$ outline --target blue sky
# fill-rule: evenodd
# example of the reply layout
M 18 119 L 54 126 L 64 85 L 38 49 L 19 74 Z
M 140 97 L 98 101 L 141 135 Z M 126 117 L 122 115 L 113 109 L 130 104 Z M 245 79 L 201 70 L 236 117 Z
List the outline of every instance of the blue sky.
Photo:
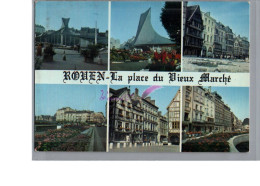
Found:
M 188 2 L 188 6 L 191 5 L 200 5 L 200 7 L 201 11 L 206 12 L 210 12 L 212 17 L 217 21 L 218 21 L 222 22 L 225 26 L 229 26 L 233 31 L 236 35 L 240 35 L 249 38 L 249 3 L 247 2 Z
M 163 1 L 157 1 L 153 2 L 149 1 L 140 2 L 122 2 L 112 1 L 111 4 L 111 37 L 115 38 L 116 39 L 120 39 L 120 43 L 122 43 L 126 41 L 136 35 L 138 24 L 139 23 L 140 15 L 146 11 L 151 7 L 151 19 L 152 25 L 156 32 L 163 36 L 168 38 L 168 35 L 161 22 L 160 19 L 161 8 L 165 5 Z
M 161 111 L 163 115 L 166 114 L 167 110 L 167 107 L 170 103 L 172 99 L 173 99 L 179 88 L 179 86 L 162 86 L 162 88 L 156 90 L 150 94 L 148 95 L 152 98 L 151 99 L 155 100 L 155 104 L 159 107 L 159 111 Z M 151 86 L 130 86 L 131 95 L 133 92 L 134 94 L 135 88 L 138 88 L 139 90 L 139 96 L 142 96 L 142 94 L 146 89 L 150 87 Z M 129 89 L 129 86 L 120 86 L 114 85 L 109 87 L 112 88 L 116 90 L 121 88 L 128 87 Z
M 101 90 L 104 90 L 105 96 L 107 91 L 107 86 L 101 85 L 68 85 L 62 84 L 58 85 L 52 84 L 35 84 L 35 115 L 54 115 L 59 108 L 66 107 L 71 107 L 72 109 L 83 110 L 91 110 L 97 112 L 102 112 L 105 116 L 106 106 L 105 108 L 106 103 L 106 99 L 101 99 L 102 94 Z
M 220 96 L 221 96 L 223 101 L 230 107 L 232 112 L 241 120 L 243 121 L 245 118 L 249 118 L 250 117 L 249 98 L 249 88 L 247 87 L 211 87 L 211 91 L 217 91 Z
M 73 27 L 79 29 L 82 27 L 90 27 L 95 28 L 95 23 L 97 20 L 97 27 L 103 32 L 108 30 L 108 2 L 104 1 L 97 2 L 91 1 L 90 2 L 84 1 L 79 2 L 75 1 L 65 2 L 67 1 L 38 1 L 35 6 L 35 23 L 44 26 L 46 30 L 52 30 L 50 29 L 56 30 L 60 28 L 62 23 L 61 22 L 62 17 L 66 18 L 70 18 L 69 27 Z

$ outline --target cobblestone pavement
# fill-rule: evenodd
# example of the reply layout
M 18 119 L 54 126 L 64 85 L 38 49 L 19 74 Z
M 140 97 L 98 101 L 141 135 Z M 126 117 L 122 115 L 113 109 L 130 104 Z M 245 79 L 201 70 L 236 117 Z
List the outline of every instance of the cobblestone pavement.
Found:
M 54 49 L 55 53 L 56 53 L 53 58 L 54 61 L 52 62 L 43 62 L 41 66 L 41 70 L 107 70 L 107 53 L 103 52 L 100 55 L 103 61 L 106 61 L 106 63 L 102 65 L 97 64 L 89 63 L 84 62 L 84 57 L 77 52 L 78 51 L 70 50 L 58 49 Z M 66 61 L 63 61 L 63 54 L 65 50 L 66 56 Z
M 166 145 L 164 146 L 147 146 L 141 147 L 143 146 L 133 147 L 135 146 L 131 147 L 119 148 L 109 149 L 109 152 L 180 152 L 180 148 L 179 145 L 172 145 L 170 146 Z
M 232 59 L 234 60 L 228 59 L 219 59 L 209 58 L 189 57 L 183 57 L 183 61 L 182 59 L 183 65 L 183 71 L 186 72 L 247 72 L 248 74 L 249 70 L 249 62 L 244 61 L 246 60 L 236 59 Z

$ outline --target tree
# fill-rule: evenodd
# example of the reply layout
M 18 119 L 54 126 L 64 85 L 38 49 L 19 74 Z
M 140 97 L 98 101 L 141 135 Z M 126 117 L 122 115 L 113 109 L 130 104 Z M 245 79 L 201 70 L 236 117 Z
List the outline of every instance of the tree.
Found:
M 181 13 L 182 9 L 181 2 L 165 2 L 165 4 L 162 10 L 160 17 L 161 21 L 169 36 L 173 41 L 175 41 L 178 46 L 182 45 L 181 44 L 181 18 L 182 20 Z

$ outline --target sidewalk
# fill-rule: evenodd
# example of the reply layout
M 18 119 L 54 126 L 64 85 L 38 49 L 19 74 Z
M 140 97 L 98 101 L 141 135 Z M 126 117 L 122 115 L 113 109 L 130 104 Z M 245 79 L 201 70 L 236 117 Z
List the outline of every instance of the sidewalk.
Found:
M 41 70 L 107 70 L 107 64 L 105 63 L 102 65 L 100 65 L 92 63 L 88 63 L 84 62 L 84 57 L 81 55 L 76 51 L 72 50 L 54 49 L 55 53 L 56 53 L 53 57 L 54 62 L 42 62 L 41 66 Z M 103 52 L 101 55 L 102 60 L 105 60 L 106 58 L 105 54 Z M 63 60 L 64 52 L 65 50 L 66 57 L 66 61 Z
M 169 145 L 171 146 L 166 145 L 164 146 L 136 146 L 138 147 L 131 146 L 133 147 L 117 148 L 109 149 L 109 152 L 180 152 L 180 149 L 179 145 Z

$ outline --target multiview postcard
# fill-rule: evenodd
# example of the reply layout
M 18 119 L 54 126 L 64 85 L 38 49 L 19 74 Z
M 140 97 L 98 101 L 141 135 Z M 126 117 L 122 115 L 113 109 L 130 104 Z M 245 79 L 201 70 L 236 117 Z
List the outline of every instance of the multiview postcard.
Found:
M 168 153 L 221 152 L 225 153 L 232 152 L 245 152 L 250 153 L 249 145 L 250 113 L 249 95 L 250 89 L 250 75 L 249 71 L 250 63 L 249 10 L 250 6 L 249 2 L 204 1 L 70 1 L 34 1 L 34 22 L 33 49 L 35 82 L 34 89 L 33 153 L 68 152 L 100 152 L 104 154 L 153 153 Z M 207 77 L 213 77 L 213 81 L 208 81 Z

